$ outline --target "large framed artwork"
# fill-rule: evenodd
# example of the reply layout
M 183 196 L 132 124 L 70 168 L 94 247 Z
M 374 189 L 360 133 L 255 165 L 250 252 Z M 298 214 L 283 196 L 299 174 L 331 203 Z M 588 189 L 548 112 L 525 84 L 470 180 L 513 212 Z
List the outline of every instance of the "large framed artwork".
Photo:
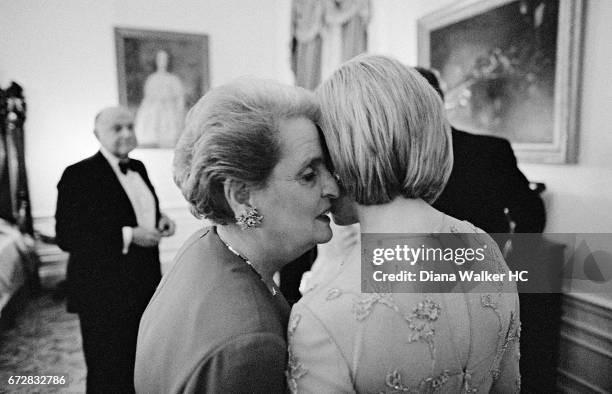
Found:
M 578 129 L 578 110 L 580 91 L 580 72 L 583 0 L 464 0 L 425 16 L 418 21 L 418 57 L 420 65 L 437 70 L 445 84 L 446 106 L 451 124 L 460 129 L 477 133 L 500 136 L 510 140 L 520 161 L 540 163 L 572 163 L 577 161 Z
M 115 37 L 119 98 L 119 102 L 132 110 L 135 114 L 135 128 L 140 147 L 149 148 L 173 148 L 182 131 L 186 111 L 209 89 L 209 62 L 208 39 L 206 35 L 121 28 L 114 28 Z

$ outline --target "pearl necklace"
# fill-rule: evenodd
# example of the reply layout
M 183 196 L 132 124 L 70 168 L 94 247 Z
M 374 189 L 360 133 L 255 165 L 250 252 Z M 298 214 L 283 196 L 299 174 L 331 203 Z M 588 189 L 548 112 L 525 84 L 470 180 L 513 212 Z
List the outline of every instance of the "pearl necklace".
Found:
M 271 292 L 272 296 L 276 296 L 278 292 L 277 291 L 274 287 L 274 284 L 270 289 L 268 286 L 261 275 L 259 273 L 255 268 L 251 261 L 242 255 L 236 250 L 227 242 L 224 240 L 219 236 L 219 238 L 228 249 L 230 251 L 241 259 L 248 265 L 264 284 L 268 289 Z

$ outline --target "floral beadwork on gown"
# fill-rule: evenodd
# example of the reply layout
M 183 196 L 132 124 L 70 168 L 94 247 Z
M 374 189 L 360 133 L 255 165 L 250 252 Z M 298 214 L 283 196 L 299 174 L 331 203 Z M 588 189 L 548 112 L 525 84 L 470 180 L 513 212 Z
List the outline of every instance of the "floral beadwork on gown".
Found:
M 432 393 L 436 392 L 467 393 L 495 391 L 520 392 L 520 374 L 518 370 L 520 330 L 519 305 L 515 287 L 491 286 L 473 289 L 459 293 L 394 293 L 391 286 L 372 286 L 361 281 L 360 248 L 352 256 L 336 274 L 309 292 L 294 307 L 288 333 L 289 346 L 288 385 L 292 392 Z M 502 273 L 509 271 L 498 248 L 488 235 L 466 222 L 451 220 L 446 230 L 472 246 L 486 246 L 485 260 L 481 263 L 483 268 Z

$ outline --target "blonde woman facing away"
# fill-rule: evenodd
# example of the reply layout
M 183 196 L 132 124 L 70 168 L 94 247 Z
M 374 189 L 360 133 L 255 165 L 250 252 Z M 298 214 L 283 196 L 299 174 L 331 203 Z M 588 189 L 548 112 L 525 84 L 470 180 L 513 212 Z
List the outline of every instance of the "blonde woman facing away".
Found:
M 507 392 L 518 392 L 520 388 L 518 357 L 520 323 L 518 298 L 515 283 L 462 289 L 455 293 L 395 292 L 393 283 L 387 292 L 378 291 L 369 278 L 363 278 L 359 243 L 339 264 L 294 306 L 288 328 L 289 344 L 288 384 L 292 391 L 303 393 L 340 393 Z M 483 244 L 487 252 L 480 268 L 509 272 L 495 243 L 489 236 L 470 224 L 443 214 L 430 205 L 442 191 L 451 171 L 453 158 L 450 131 L 439 96 L 419 74 L 391 58 L 367 55 L 358 57 L 342 65 L 316 91 L 322 110 L 321 125 L 341 188 L 341 197 L 334 202 L 332 212 L 335 222 L 341 226 L 359 222 L 362 233 L 424 234 L 418 241 L 435 243 L 440 233 L 447 233 L 468 248 Z

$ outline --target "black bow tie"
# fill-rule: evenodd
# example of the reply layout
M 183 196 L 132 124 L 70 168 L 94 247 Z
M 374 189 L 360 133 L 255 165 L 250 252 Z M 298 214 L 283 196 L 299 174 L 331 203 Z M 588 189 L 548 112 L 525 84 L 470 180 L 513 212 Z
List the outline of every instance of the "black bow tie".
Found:
M 119 167 L 120 171 L 124 174 L 126 174 L 128 170 L 135 171 L 136 171 L 136 164 L 134 160 L 128 159 L 127 160 L 119 162 Z

